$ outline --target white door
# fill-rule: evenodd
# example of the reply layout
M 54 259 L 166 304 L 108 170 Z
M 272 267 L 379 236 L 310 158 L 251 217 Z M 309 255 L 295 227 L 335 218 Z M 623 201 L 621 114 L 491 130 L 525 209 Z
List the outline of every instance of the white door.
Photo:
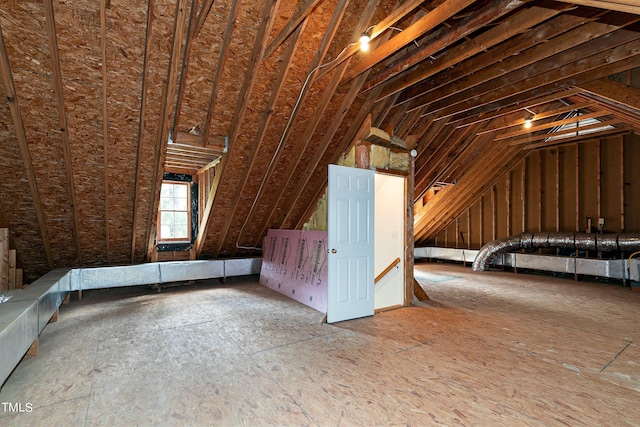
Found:
M 331 323 L 361 317 L 374 315 L 374 197 L 375 191 L 374 172 L 369 170 L 329 165 L 328 176 L 328 283 L 327 322 Z

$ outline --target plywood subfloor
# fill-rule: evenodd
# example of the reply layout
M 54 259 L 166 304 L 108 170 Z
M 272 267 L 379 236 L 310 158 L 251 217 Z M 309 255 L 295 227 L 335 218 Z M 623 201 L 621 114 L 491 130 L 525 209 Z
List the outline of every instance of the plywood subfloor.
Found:
M 33 411 L 20 413 L 0 409 L 0 425 L 127 425 L 335 425 L 640 425 L 640 309 L 640 293 L 616 286 L 508 273 L 474 273 L 460 266 L 433 264 L 418 266 L 416 276 L 432 299 L 428 304 L 381 313 L 373 317 L 333 325 L 321 324 L 322 314 L 257 284 L 257 277 L 235 279 L 224 284 L 202 283 L 193 289 L 176 288 L 159 294 L 145 288 L 85 292 L 83 300 L 62 307 L 58 323 L 48 325 L 41 337 L 39 356 L 25 358 L 0 391 L 0 402 L 29 403 Z

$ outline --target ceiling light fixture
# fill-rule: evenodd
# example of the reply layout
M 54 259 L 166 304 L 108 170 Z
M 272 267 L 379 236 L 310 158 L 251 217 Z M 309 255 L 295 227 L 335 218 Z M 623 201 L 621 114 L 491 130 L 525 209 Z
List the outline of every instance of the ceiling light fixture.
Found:
M 369 31 L 364 31 L 361 35 L 359 39 L 359 47 L 362 52 L 367 52 L 369 49 L 369 43 L 371 39 L 371 37 L 368 32 Z
M 536 114 L 532 111 L 529 109 L 525 107 L 524 109 L 532 115 L 525 119 L 524 124 L 524 128 L 528 129 L 532 127 L 532 123 L 535 118 Z

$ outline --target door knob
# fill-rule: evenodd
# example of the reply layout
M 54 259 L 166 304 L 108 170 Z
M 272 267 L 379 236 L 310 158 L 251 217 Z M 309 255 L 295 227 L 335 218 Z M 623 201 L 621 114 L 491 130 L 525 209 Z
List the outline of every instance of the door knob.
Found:
M 331 253 L 335 254 L 336 252 L 337 254 L 337 250 L 335 249 L 331 249 Z

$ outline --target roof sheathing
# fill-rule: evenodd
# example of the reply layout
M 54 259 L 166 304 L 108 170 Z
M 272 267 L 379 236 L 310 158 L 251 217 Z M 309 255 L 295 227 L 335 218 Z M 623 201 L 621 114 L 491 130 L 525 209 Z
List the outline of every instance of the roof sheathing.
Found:
M 61 250 L 53 251 L 54 266 L 69 266 L 74 265 L 77 255 L 68 182 L 65 170 L 62 138 L 57 119 L 56 102 L 54 98 L 51 63 L 43 4 L 34 3 L 19 3 L 12 8 L 10 19 L 21 22 L 19 25 L 6 25 L 2 21 L 2 27 L 23 122 L 43 212 L 50 244 Z M 20 256 L 24 260 L 27 254 L 21 252 Z M 3 19 L 9 19 L 9 15 L 3 15 Z
M 271 204 L 275 202 L 273 196 L 281 186 L 285 184 L 288 177 L 283 176 L 282 171 L 303 147 L 300 138 L 304 130 L 297 132 L 293 129 L 289 129 L 289 137 L 282 145 L 280 151 L 276 153 L 289 119 L 294 113 L 296 117 L 313 117 L 313 111 L 308 107 L 304 108 L 307 102 L 301 104 L 298 112 L 292 111 L 305 81 L 321 39 L 316 35 L 325 33 L 335 6 L 335 1 L 326 1 L 318 4 L 307 20 L 303 30 L 296 42 L 295 50 L 289 63 L 286 78 L 275 104 L 270 107 L 274 110 L 263 137 L 261 153 L 266 153 L 255 160 L 255 164 L 250 173 L 235 216 L 226 238 L 224 252 L 235 254 L 233 243 L 239 241 L 240 245 L 253 245 L 259 227 Z M 267 178 L 260 194 L 258 192 L 266 174 Z M 248 219 L 246 228 L 240 232 L 246 218 Z M 293 41 L 294 34 L 286 41 L 285 45 Z M 255 198 L 259 197 L 254 209 L 252 210 Z M 315 85 L 315 94 L 322 89 Z M 281 48 L 271 57 L 280 55 Z M 265 62 L 265 67 L 269 61 L 269 57 Z M 273 158 L 273 166 L 269 168 Z M 287 67 L 287 63 L 280 66 Z M 299 119 L 293 123 L 300 123 Z M 302 125 L 306 124 L 303 119 Z
M 109 263 L 120 264 L 130 262 L 136 174 L 137 148 L 141 98 L 142 78 L 140 71 L 143 66 L 147 4 L 147 0 L 127 1 L 119 1 L 111 0 L 111 8 L 106 9 L 107 59 L 106 63 L 108 75 L 107 89 L 108 97 L 108 155 L 107 176 L 108 182 L 107 195 L 109 238 Z
M 104 145 L 102 119 L 100 24 L 99 3 L 91 1 L 75 1 L 72 6 L 64 2 L 54 4 L 54 9 L 67 121 L 69 142 L 71 153 L 78 217 L 80 250 L 84 265 L 102 265 L 107 262 L 106 245 L 104 160 Z
M 224 164 L 224 168 L 219 172 L 221 177 L 217 190 L 207 229 L 201 231 L 208 233 L 204 237 L 204 244 L 201 253 L 212 257 L 215 246 L 224 230 L 220 230 L 220 224 L 226 220 L 230 207 L 233 203 L 234 192 L 241 184 L 240 180 L 248 161 L 252 143 L 269 97 L 276 72 L 265 69 L 266 73 L 257 73 L 247 92 L 239 94 L 242 85 L 238 84 L 239 80 L 250 78 L 254 71 L 249 69 L 251 62 L 251 56 L 255 51 L 254 43 L 263 43 L 263 40 L 256 40 L 261 17 L 265 11 L 255 8 L 256 5 L 242 1 L 238 15 L 238 23 L 234 29 L 237 34 L 230 48 L 233 53 L 227 57 L 221 79 L 219 97 L 221 93 L 229 94 L 231 100 L 236 100 L 237 129 L 231 129 L 232 122 L 226 131 L 230 136 L 229 147 Z M 261 67 L 262 63 L 258 62 L 255 67 Z M 272 7 L 269 2 L 263 6 Z M 275 61 L 275 56 L 267 61 Z
M 10 236 L 15 237 L 14 242 L 20 262 L 25 272 L 25 282 L 30 282 L 48 271 L 44 246 L 38 226 L 38 221 L 18 143 L 15 130 L 12 124 L 12 117 L 7 103 L 0 103 L 0 149 L 3 153 L 0 157 L 0 211 L 4 212 L 3 218 L 9 226 Z M 7 93 L 1 80 L 0 83 L 0 96 L 6 100 Z
M 161 114 L 161 109 L 166 82 L 174 20 L 175 2 L 170 0 L 153 0 L 153 16 L 149 44 L 150 51 L 146 53 L 149 59 L 143 72 L 147 90 L 141 101 L 144 119 L 140 129 L 138 153 L 137 179 L 136 183 L 137 201 L 134 211 L 135 236 L 135 245 L 133 257 L 133 262 L 140 262 L 145 259 L 147 252 L 149 226 L 152 209 L 151 205 L 154 198 L 153 190 L 156 180 L 155 170 L 153 166 L 157 161 L 157 148 Z

